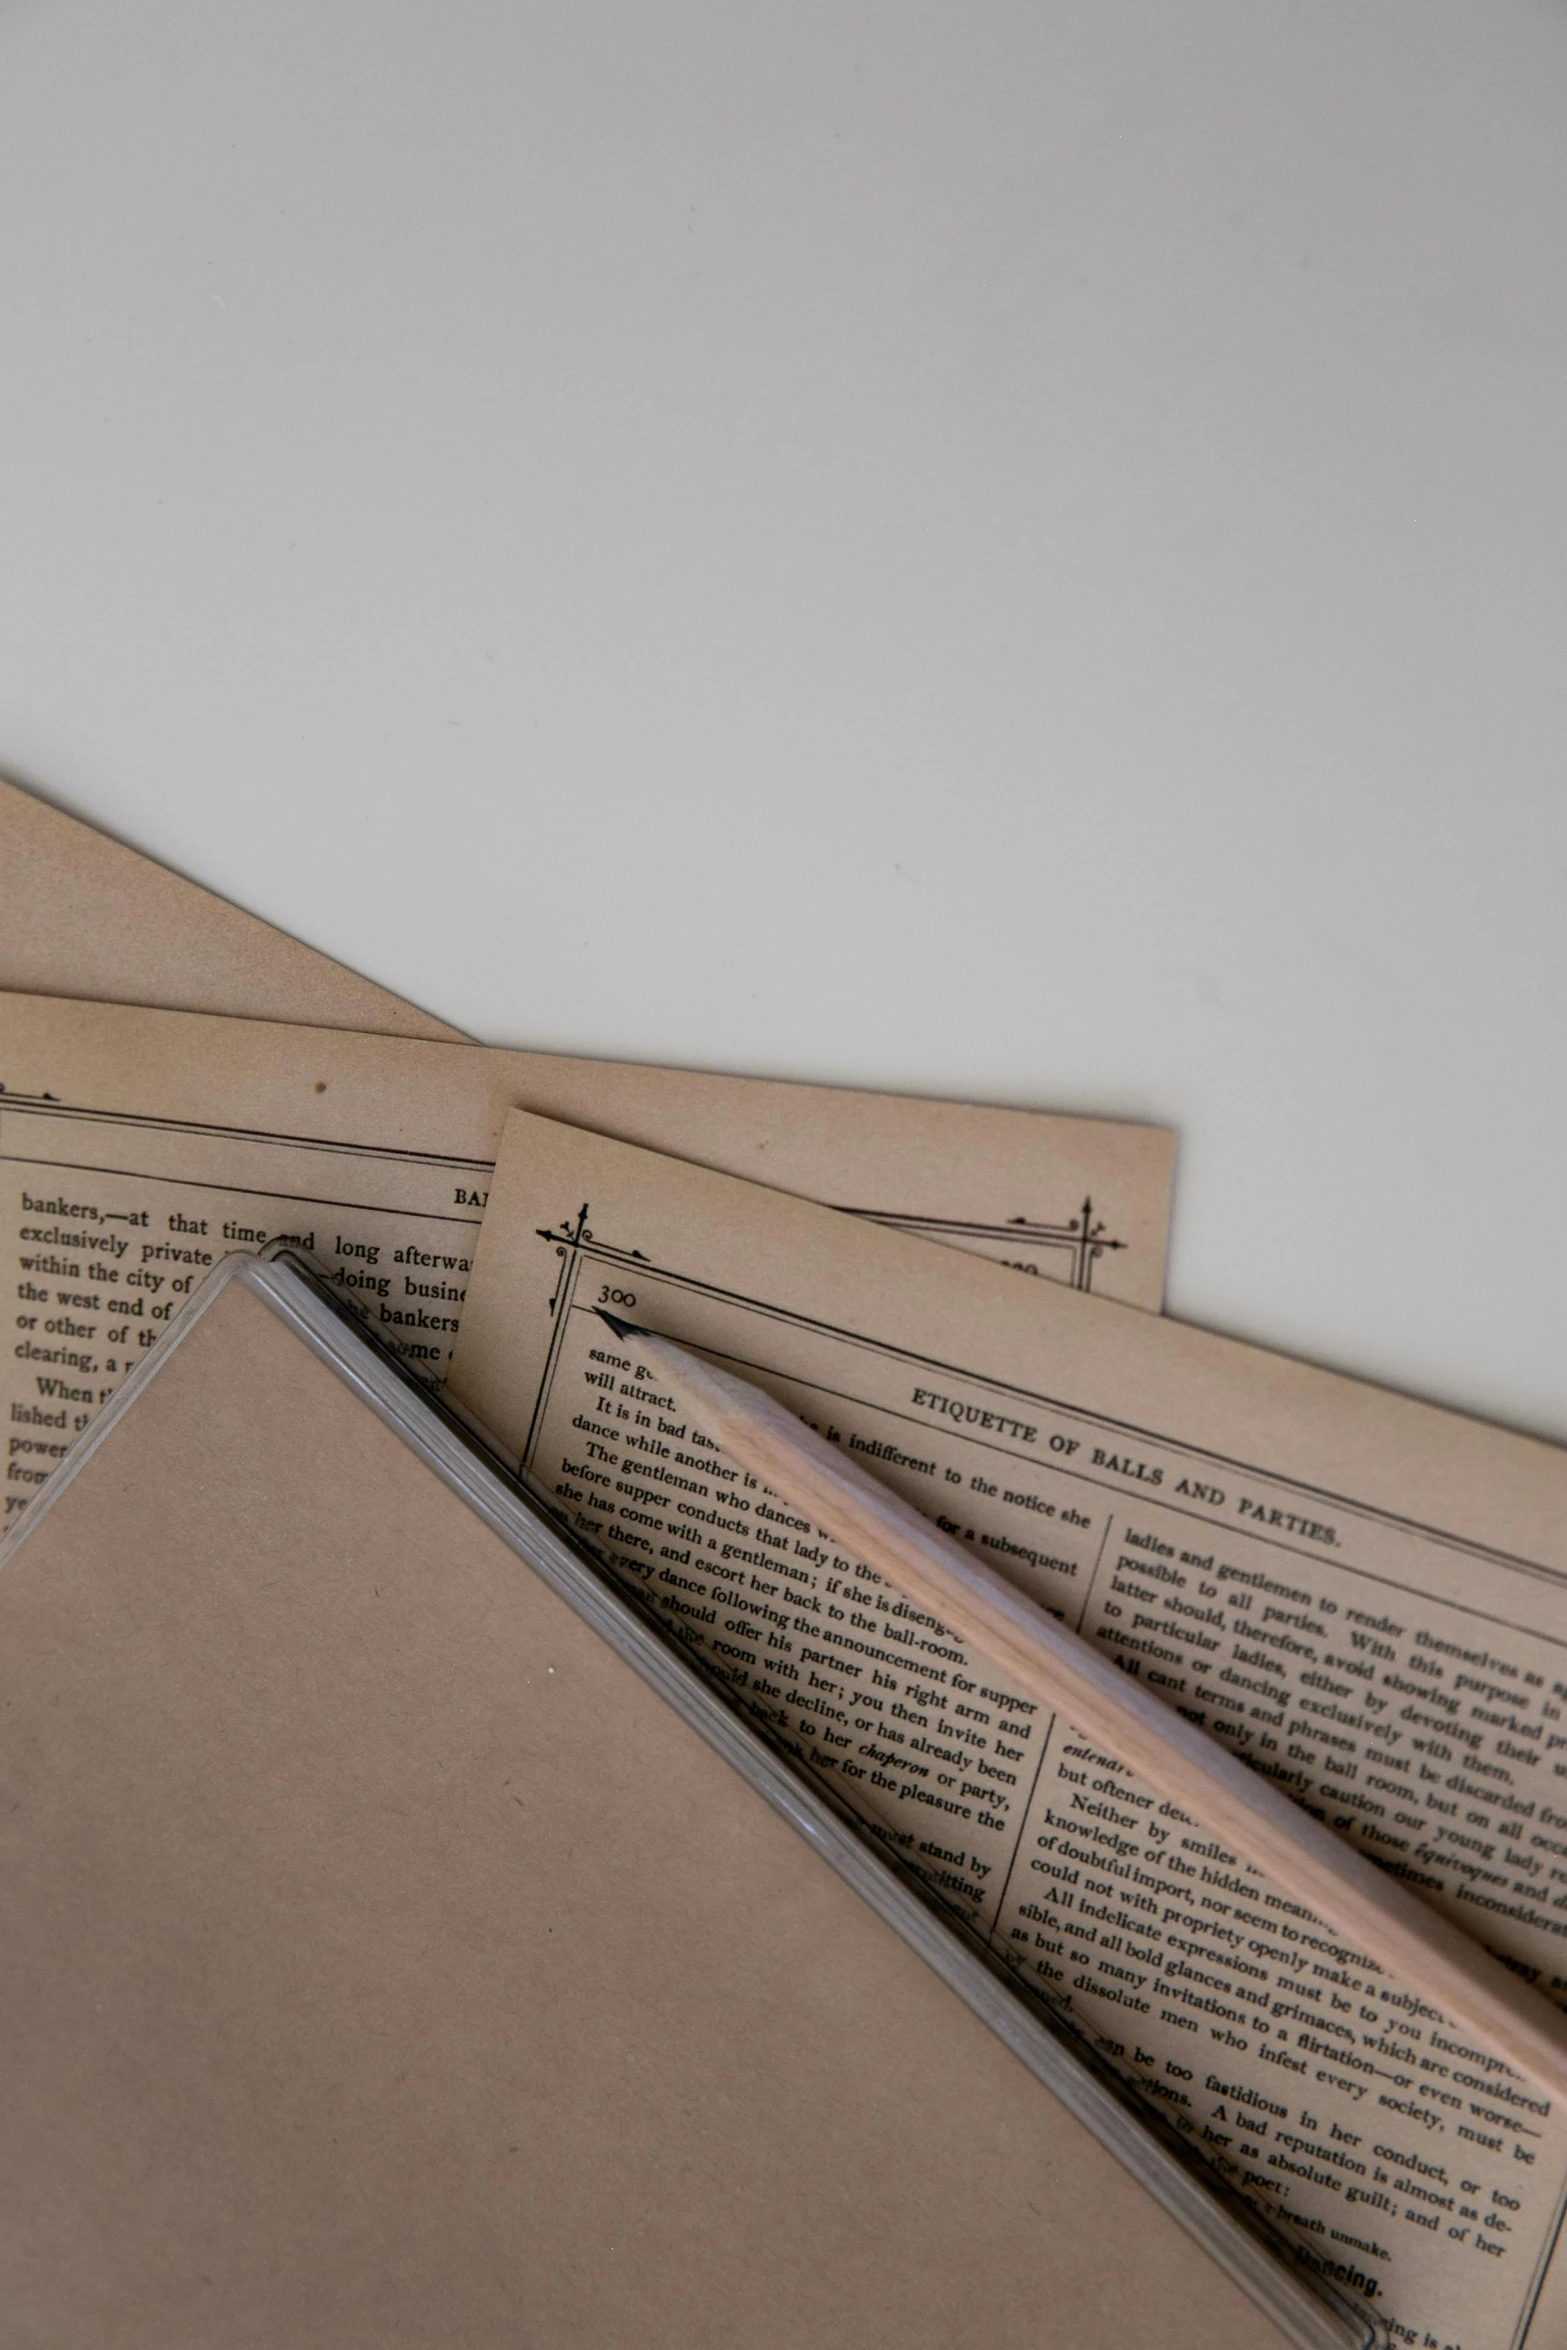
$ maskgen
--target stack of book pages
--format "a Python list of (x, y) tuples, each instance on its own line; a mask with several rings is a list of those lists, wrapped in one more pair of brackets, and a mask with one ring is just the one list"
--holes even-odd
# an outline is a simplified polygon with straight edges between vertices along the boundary
[[(9, 1189), (8, 1564), (0, 1629), (21, 1929), (8, 1979), (5, 2298), (23, 2342), (923, 2343), (1040, 2331), (1066, 2345), (1393, 2341), (1451, 2350), (1543, 2350), (1567, 2325), (1567, 2131), (1555, 2097), (1451, 2018), (723, 1452), (604, 1318), (656, 1330), (746, 1374), (1150, 1693), (1427, 1903), (1546, 2001), (1567, 2006), (1567, 1458), (1554, 1448), (1176, 1323), (1161, 1314), (1173, 1147), (1161, 1128), (484, 1047), (15, 788), (0, 785), (0, 1152)], [(312, 1293), (397, 1369), (412, 1414), (456, 1411), (487, 1440), (493, 1492), (538, 1504), (612, 1611), (596, 1631), (520, 1566), (487, 1519), (309, 1349), (272, 1290), (219, 1272), (235, 1255), (311, 1267)], [(879, 1916), (807, 1849), (811, 1835), (863, 1857)], [(648, 1637), (688, 1695), (657, 1694), (626, 1642)], [(133, 1373), (137, 1400), (89, 1436)]]

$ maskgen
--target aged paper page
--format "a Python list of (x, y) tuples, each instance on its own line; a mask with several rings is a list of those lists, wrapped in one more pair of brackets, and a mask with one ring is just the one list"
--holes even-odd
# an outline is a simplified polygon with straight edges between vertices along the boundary
[(286, 1236), (315, 1259), (388, 1344), (433, 1379), (443, 1375), (466, 1295), (470, 1263), (504, 1114), (518, 1103), (776, 1183), (1018, 1266), (1027, 1274), (1157, 1304), (1163, 1265), (1171, 1138), (1156, 1129), (302, 1027), (26, 996), (0, 997), (0, 1161), (8, 1194), (3, 1236), (12, 1331), (5, 1357), (9, 1424), (7, 1514), (16, 1512), (207, 1268), (223, 1254)]
[(452, 1391), (511, 1446), (529, 1478), (766, 1730), (1031, 1991), (1142, 2093), (1194, 2152), (1287, 2231), (1302, 2261), (1371, 2297), (1398, 2341), (1450, 2350), (1511, 2350), (1560, 2338), (1545, 2299), (1567, 2183), (1567, 2130), (1544, 2098), (1064, 1722), (1051, 1718), (675, 1416), (598, 1306), (700, 1347), (766, 1386), (1145, 1682), (1424, 1894), (1549, 1995), (1567, 2001), (1567, 1454), (1204, 1334), (1000, 1272), (759, 1189), (520, 1114), (508, 1122), (452, 1374)]
[(460, 1032), (215, 895), (0, 778), (0, 988), (458, 1041)]

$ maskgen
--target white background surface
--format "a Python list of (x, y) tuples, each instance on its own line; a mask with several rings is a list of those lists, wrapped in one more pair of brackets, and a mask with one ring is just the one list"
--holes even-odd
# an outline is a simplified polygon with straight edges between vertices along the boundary
[(1178, 1313), (1567, 1436), (1563, 919), (1567, 670), (1567, 15), (1559, 0), (1268, 0), (630, 1), (189, 0), (9, 2), (0, 23), (0, 766), (486, 1038), (1165, 1119), (1182, 1135), (1170, 1304)]

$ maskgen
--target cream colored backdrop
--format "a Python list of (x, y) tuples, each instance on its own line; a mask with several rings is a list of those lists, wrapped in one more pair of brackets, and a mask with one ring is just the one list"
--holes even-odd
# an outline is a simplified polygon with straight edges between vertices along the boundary
[(1567, 1436), (1564, 1029), (1567, 207), (1567, 14), (1542, 0), (986, 0), (528, 5), (506, 0), (34, 5), (0, 14), (0, 765), (482, 1037), (1164, 1119), (1183, 1130), (1170, 1302), (1185, 1315)]

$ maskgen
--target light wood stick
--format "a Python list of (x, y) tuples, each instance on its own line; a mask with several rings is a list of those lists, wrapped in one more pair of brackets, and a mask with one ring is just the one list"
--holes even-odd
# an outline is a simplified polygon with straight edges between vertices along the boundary
[(1091, 1736), (1343, 1936), (1351, 1946), (1554, 2096), (1567, 2095), (1567, 2018), (1456, 1927), (1219, 1744), (1110, 1663), (1091, 1642), (1071, 1632), (755, 1385), (715, 1367), (675, 1343), (605, 1314), (603, 1318), (642, 1358), (681, 1409), (728, 1454), (959, 1638), (973, 1645), (1015, 1684)]

